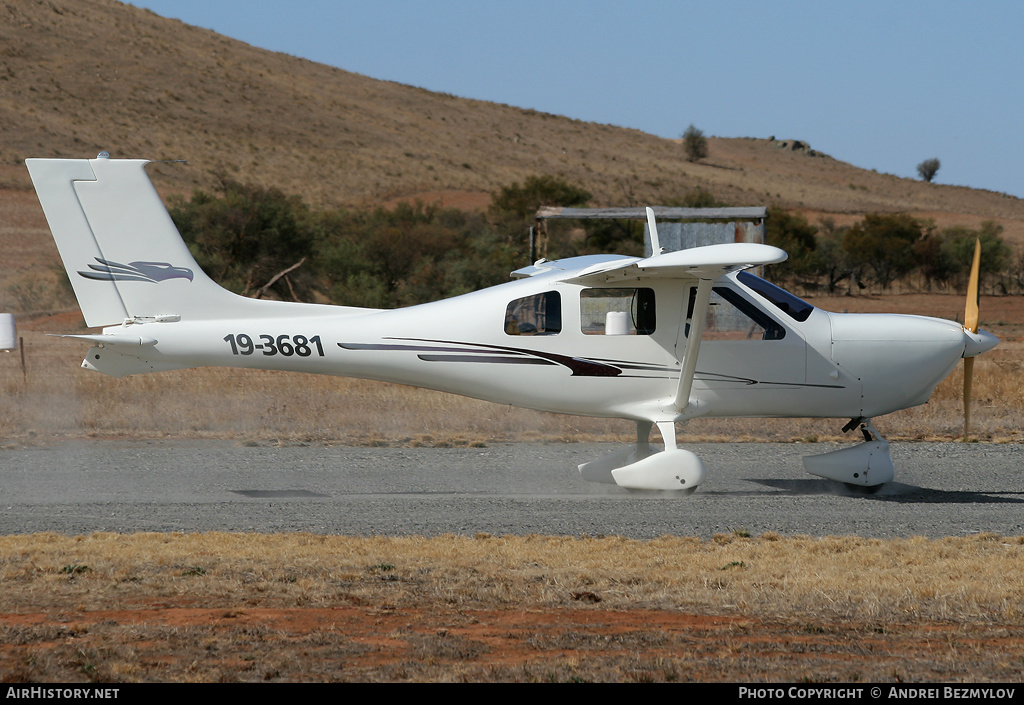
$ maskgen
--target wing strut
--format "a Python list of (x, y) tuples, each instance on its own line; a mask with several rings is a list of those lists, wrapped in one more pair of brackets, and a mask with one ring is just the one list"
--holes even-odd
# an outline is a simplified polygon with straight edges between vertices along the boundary
[(701, 278), (699, 282), (692, 314), (690, 318), (691, 322), (677, 387), (674, 404), (677, 411), (682, 412), (688, 407), (696, 365), (705, 325), (707, 312), (710, 302), (713, 280)]

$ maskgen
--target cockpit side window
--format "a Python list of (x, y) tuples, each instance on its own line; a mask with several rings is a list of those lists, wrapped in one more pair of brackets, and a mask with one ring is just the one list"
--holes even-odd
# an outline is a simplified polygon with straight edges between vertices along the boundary
[(740, 282), (754, 291), (795, 320), (802, 322), (807, 320), (815, 307), (792, 294), (769, 282), (745, 271), (740, 271), (737, 276)]
[(580, 305), (582, 333), (589, 335), (652, 335), (656, 327), (656, 308), (653, 288), (588, 288), (581, 291)]
[[(714, 287), (705, 320), (703, 340), (780, 340), (785, 337), (786, 329), (735, 291), (726, 287)], [(692, 320), (697, 288), (693, 287), (690, 291), (687, 320)], [(689, 323), (686, 329), (687, 338), (689, 335)]]
[(552, 335), (560, 332), (562, 323), (560, 294), (556, 291), (550, 291), (517, 299), (509, 303), (506, 310), (504, 328), (506, 335)]

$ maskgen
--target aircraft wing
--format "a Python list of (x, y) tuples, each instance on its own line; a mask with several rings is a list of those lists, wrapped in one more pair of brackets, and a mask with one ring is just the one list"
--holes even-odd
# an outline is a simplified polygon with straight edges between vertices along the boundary
[(570, 283), (590, 285), (658, 278), (713, 280), (730, 272), (751, 267), (782, 262), (789, 257), (785, 251), (773, 246), (754, 243), (726, 243), (662, 253), (642, 260), (619, 259), (592, 265), (565, 280)]

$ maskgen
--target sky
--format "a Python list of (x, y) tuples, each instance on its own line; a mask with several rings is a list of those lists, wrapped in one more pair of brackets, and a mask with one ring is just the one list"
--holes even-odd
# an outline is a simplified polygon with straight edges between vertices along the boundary
[(464, 97), (502, 103), (589, 121), (633, 128), (666, 138), (678, 138), (691, 123), (710, 136), (798, 139), (837, 159), (877, 172), (917, 179), (917, 164), (934, 157), (942, 163), (934, 181), (1024, 196), (1024, 4), (1015, 0), (966, 2), (903, 0), (813, 1), (515, 0), (135, 0), (129, 3), (263, 48), (305, 58), (368, 76)]

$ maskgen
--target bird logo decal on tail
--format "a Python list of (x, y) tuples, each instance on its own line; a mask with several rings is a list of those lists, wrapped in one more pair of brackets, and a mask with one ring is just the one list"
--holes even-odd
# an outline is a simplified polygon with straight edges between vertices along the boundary
[(99, 264), (88, 264), (89, 268), (94, 271), (79, 271), (78, 274), (88, 279), (104, 281), (141, 281), (155, 283), (170, 279), (181, 278), (193, 281), (193, 271), (187, 268), (174, 266), (165, 262), (134, 261), (128, 264), (123, 264), (104, 259), (94, 258)]

